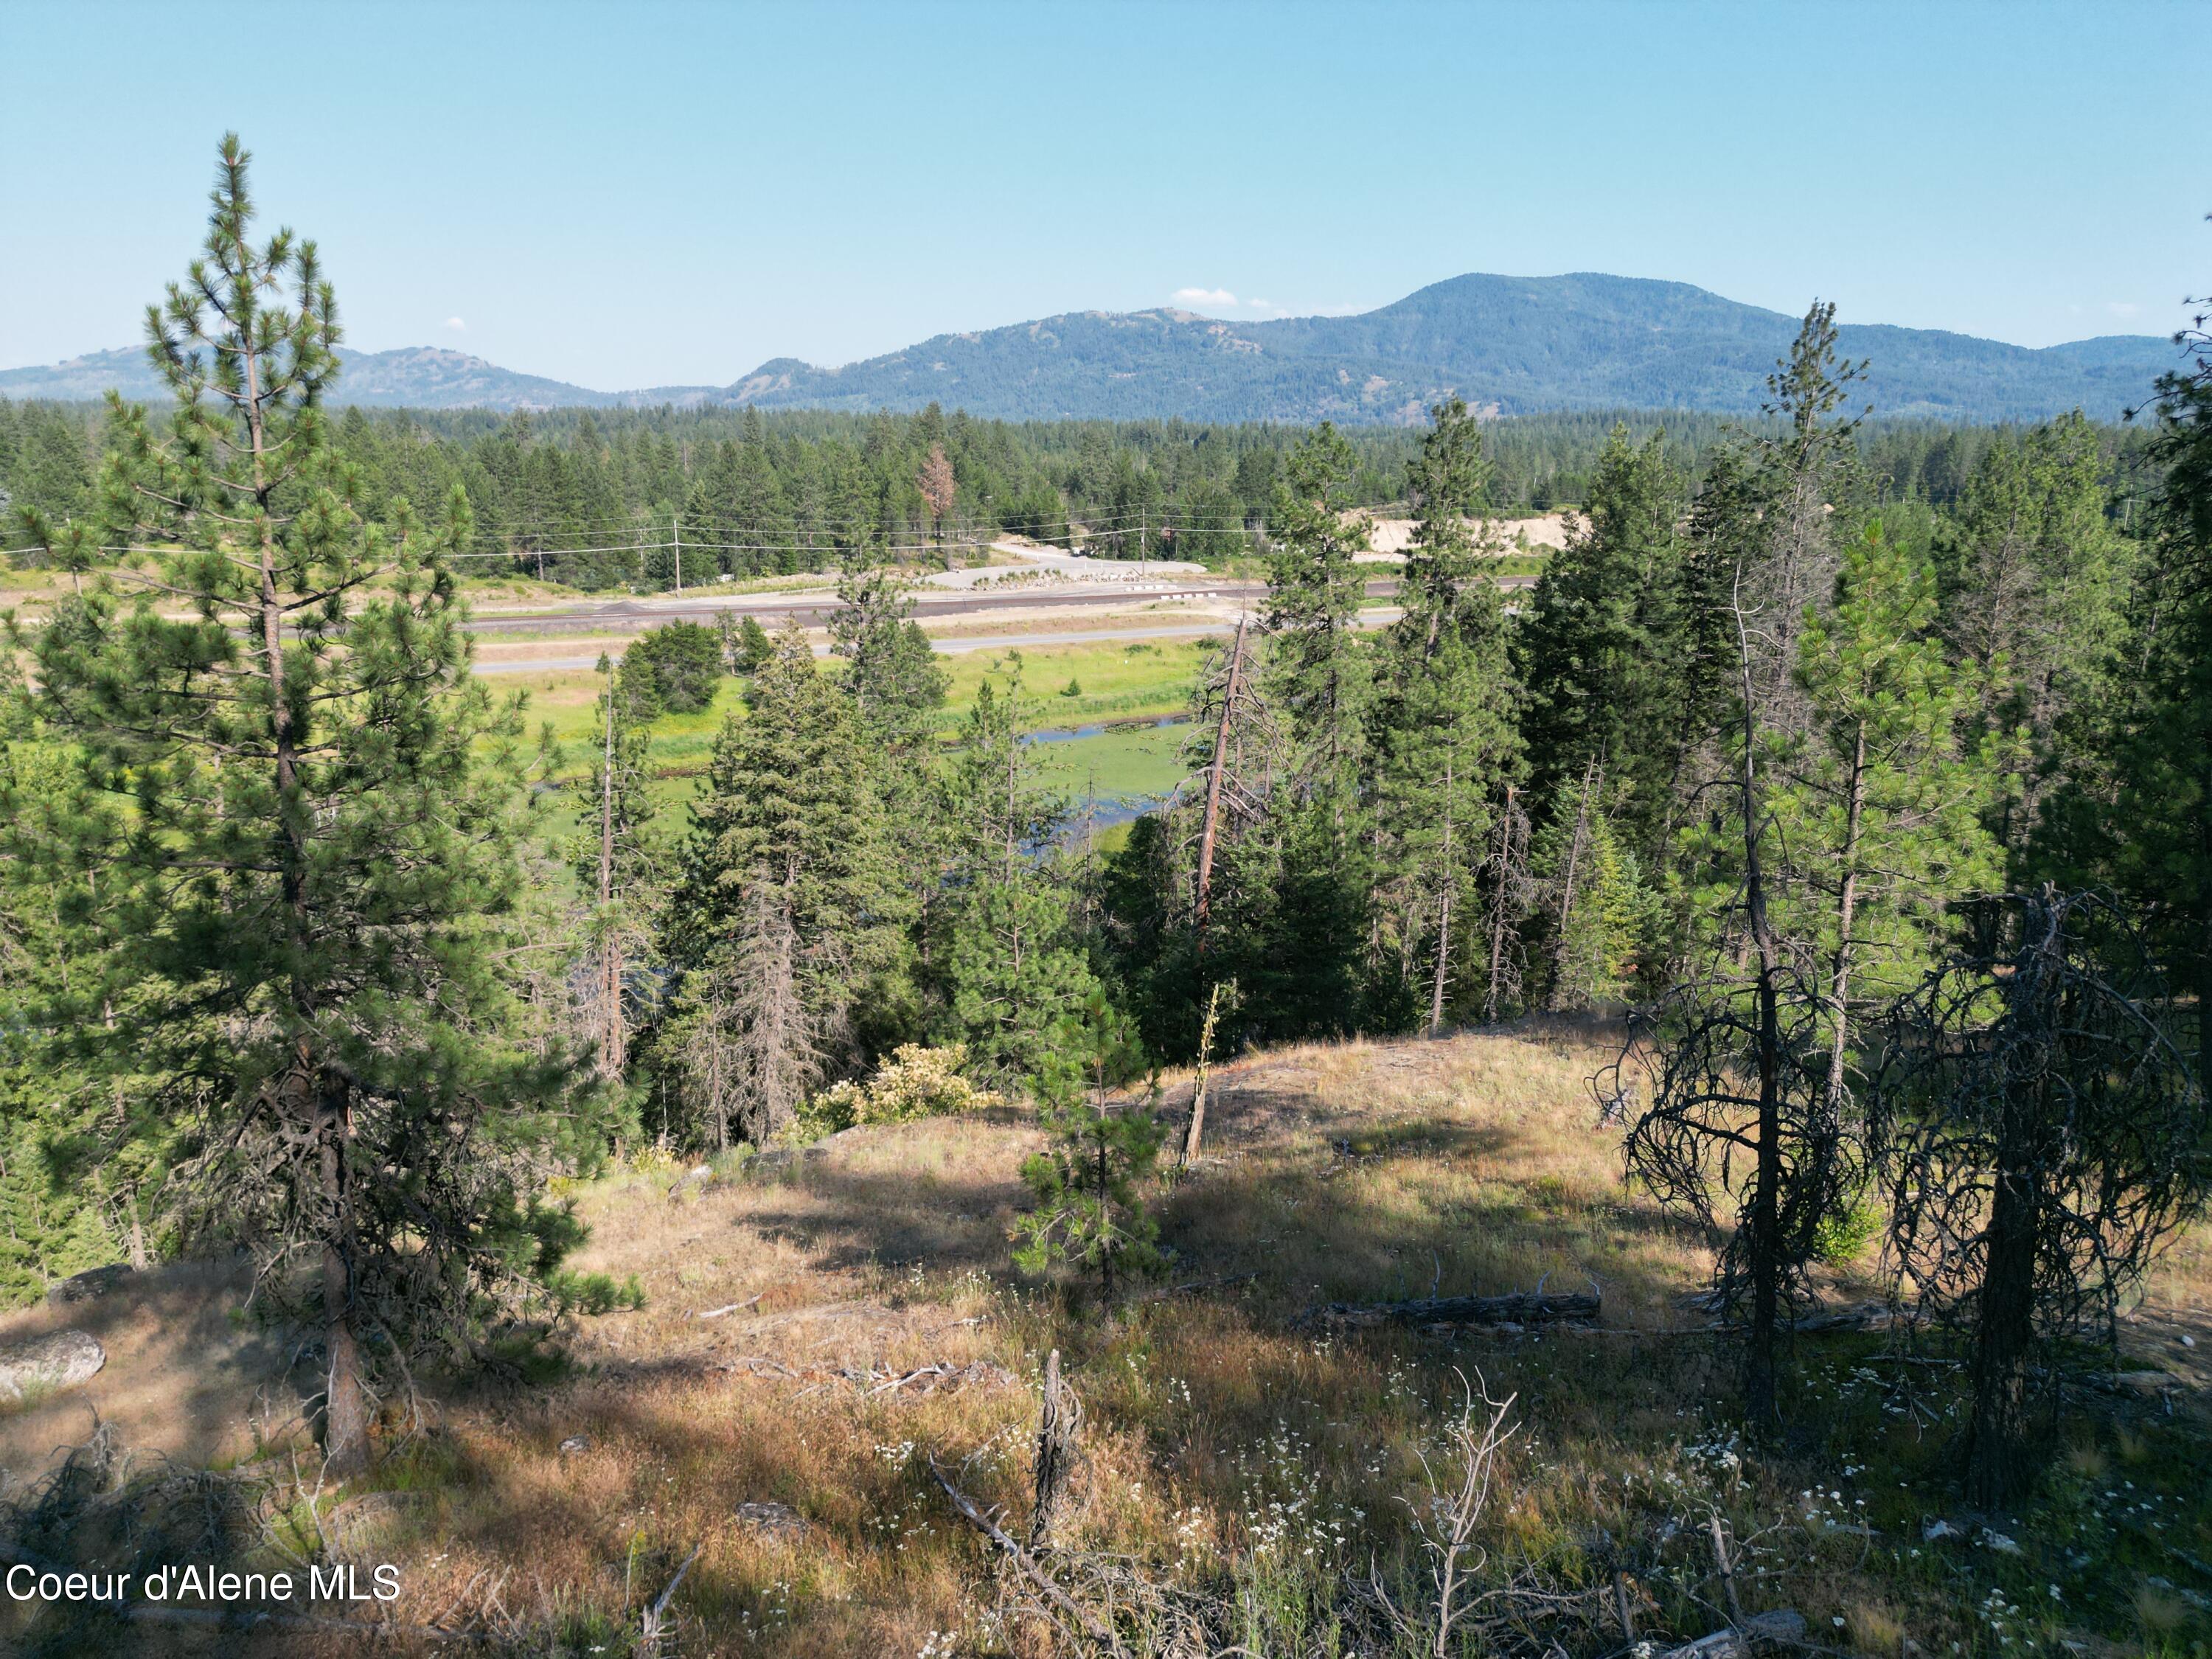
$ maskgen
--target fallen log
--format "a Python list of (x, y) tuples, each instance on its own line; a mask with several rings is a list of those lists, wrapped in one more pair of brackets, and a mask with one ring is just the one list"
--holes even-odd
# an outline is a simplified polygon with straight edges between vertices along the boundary
[(1740, 1624), (1712, 1633), (1686, 1644), (1662, 1651), (1656, 1659), (1749, 1659), (1761, 1643), (1799, 1644), (1803, 1641), (1807, 1628), (1805, 1619), (1792, 1610), (1780, 1610), (1753, 1615)]
[(1297, 1324), (1344, 1328), (1383, 1325), (1519, 1327), (1566, 1324), (1595, 1324), (1601, 1312), (1601, 1297), (1595, 1293), (1550, 1294), (1540, 1292), (1514, 1292), (1503, 1295), (1428, 1297), (1371, 1304), (1332, 1304), (1304, 1311), (1297, 1318)]

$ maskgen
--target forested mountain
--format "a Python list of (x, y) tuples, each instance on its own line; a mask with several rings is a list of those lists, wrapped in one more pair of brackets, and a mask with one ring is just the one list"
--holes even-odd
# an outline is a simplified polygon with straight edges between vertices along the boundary
[[(918, 410), (932, 403), (999, 419), (1146, 419), (1419, 424), (1436, 401), (1455, 394), (1489, 415), (1630, 408), (1752, 414), (1762, 405), (1765, 376), (1795, 333), (1796, 319), (1680, 283), (1582, 272), (1543, 279), (1472, 274), (1444, 281), (1366, 314), (1231, 324), (1177, 310), (1073, 313), (980, 332), (939, 335), (900, 351), (830, 369), (779, 357), (727, 387), (680, 386), (608, 393), (512, 372), (459, 352), (431, 348), (349, 355), (337, 394), (344, 401), (378, 406), (526, 408), (745, 404), (768, 409)], [(1874, 362), (1863, 391), (1879, 414), (1978, 421), (2041, 419), (2076, 408), (2106, 420), (2143, 402), (2175, 351), (2163, 337), (2116, 335), (2036, 349), (1940, 331), (1848, 323), (1838, 330), (1840, 351)], [(134, 398), (155, 395), (157, 381), (139, 352), (118, 350), (52, 367), (0, 371), (0, 396), (49, 398), (95, 398), (113, 384)]]
[[(778, 359), (730, 388), (730, 398), (769, 407), (913, 408), (932, 400), (1006, 418), (1090, 416), (1420, 423), (1437, 399), (1453, 394), (1493, 415), (1632, 406), (1753, 414), (1765, 398), (1764, 379), (1796, 331), (1796, 319), (1680, 283), (1583, 273), (1543, 279), (1469, 275), (1439, 283), (1370, 313), (1232, 325), (1177, 311), (1073, 313), (977, 334), (943, 335), (900, 352), (829, 371)], [(2151, 337), (2115, 336), (2039, 350), (1944, 331), (1860, 325), (1839, 329), (1840, 350), (1875, 362), (1865, 392), (1879, 413), (1978, 420), (2040, 418), (2078, 407), (2106, 419), (2146, 398), (2151, 381), (2175, 358), (2169, 342)]]

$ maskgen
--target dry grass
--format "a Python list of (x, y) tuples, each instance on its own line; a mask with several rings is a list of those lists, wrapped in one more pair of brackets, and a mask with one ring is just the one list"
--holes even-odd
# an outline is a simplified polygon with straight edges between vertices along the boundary
[[(2048, 1549), (2028, 1516), (2027, 1556), (1920, 1546), (1924, 1521), (1945, 1511), (1942, 1434), (1865, 1378), (1874, 1338), (1806, 1340), (1791, 1440), (1757, 1456), (1727, 1443), (1724, 1364), (1678, 1305), (1709, 1267), (1701, 1242), (1619, 1183), (1619, 1132), (1596, 1128), (1586, 1085), (1609, 1034), (1543, 1026), (1427, 1043), (1316, 1045), (1251, 1058), (1219, 1074), (1206, 1158), (1158, 1205), (1176, 1261), (1168, 1285), (1109, 1310), (1081, 1288), (1018, 1282), (1007, 1269), (1006, 1230), (1024, 1200), (1016, 1170), (1036, 1137), (1018, 1112), (854, 1132), (780, 1168), (701, 1182), (672, 1170), (629, 1171), (582, 1194), (595, 1236), (578, 1266), (642, 1279), (646, 1307), (583, 1322), (565, 1381), (449, 1395), (434, 1431), (388, 1459), (371, 1484), (401, 1491), (369, 1555), (403, 1566), (402, 1619), (504, 1611), (532, 1632), (517, 1652), (629, 1652), (642, 1609), (696, 1546), (671, 1654), (910, 1655), (1009, 1651), (987, 1632), (988, 1565), (929, 1480), (921, 1454), (938, 1451), (978, 1497), (1022, 1515), (1041, 1360), (1057, 1346), (1089, 1416), (1076, 1546), (1127, 1553), (1152, 1574), (1242, 1607), (1237, 1638), (1270, 1656), (1326, 1651), (1331, 1602), (1371, 1559), (1395, 1572), (1461, 1373), (1480, 1372), (1523, 1425), (1483, 1540), (1494, 1568), (1534, 1562), (1560, 1584), (1598, 1583), (1616, 1558), (1629, 1566), (1645, 1635), (1713, 1627), (1703, 1517), (1717, 1511), (1741, 1542), (1746, 1602), (1797, 1607), (1837, 1649), (2009, 1653), (2056, 1639), (2185, 1656), (2204, 1628), (2187, 1598), (2149, 1581), (2194, 1582), (2102, 1539), (2135, 1523), (2095, 1494), (2123, 1480), (2172, 1493), (2206, 1464), (2187, 1413), (2080, 1419), (2053, 1477)], [(1602, 1286), (1605, 1332), (1316, 1334), (1294, 1322), (1314, 1303), (1531, 1288)], [(2172, 1498), (2160, 1544), (2212, 1555), (2203, 1493)], [(807, 1523), (798, 1540), (753, 1525), (741, 1504), (786, 1504)], [(2202, 1257), (2182, 1255), (2164, 1283), (2202, 1296)], [(1998, 1629), (1984, 1609), (1990, 1589), (2025, 1609)], [(1620, 1647), (1601, 1628), (1568, 1643), (1578, 1653)], [(958, 1378), (886, 1386), (930, 1364)], [(2065, 1566), (2076, 1540), (2094, 1564)]]
[(111, 1425), (125, 1445), (198, 1465), (221, 1467), (250, 1456), (261, 1448), (288, 1443), (297, 1428), (300, 1394), (286, 1379), (288, 1350), (276, 1334), (243, 1314), (251, 1278), (240, 1262), (181, 1262), (135, 1276), (107, 1297), (69, 1307), (42, 1306), (0, 1317), (0, 1346), (64, 1328), (86, 1329), (100, 1341), (108, 1356), (104, 1370), (87, 1384), (0, 1412), (0, 1492), (50, 1468), (59, 1448), (83, 1441), (95, 1419)]

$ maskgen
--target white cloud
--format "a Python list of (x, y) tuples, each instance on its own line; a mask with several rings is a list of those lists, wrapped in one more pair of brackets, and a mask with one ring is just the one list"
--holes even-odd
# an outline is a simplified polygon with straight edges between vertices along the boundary
[(2140, 313), (2142, 307), (2138, 303), (2129, 301), (2107, 301), (2105, 308), (2113, 316), (2123, 319), (2130, 319)]
[(466, 325), (464, 319), (459, 316), (452, 316), (446, 319), (443, 325), (448, 331), (458, 332), (465, 331)]
[(1224, 289), (1207, 289), (1197, 287), (1185, 287), (1176, 291), (1173, 297), (1176, 301), (1194, 305), (1200, 304), (1221, 307), (1235, 307), (1239, 303), (1235, 295)]

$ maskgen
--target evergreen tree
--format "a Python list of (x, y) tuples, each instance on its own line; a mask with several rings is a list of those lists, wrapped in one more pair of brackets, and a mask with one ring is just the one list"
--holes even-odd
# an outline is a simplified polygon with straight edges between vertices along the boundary
[[(326, 1380), (324, 1436), (334, 1473), (364, 1467), (371, 1416), (367, 1342), (465, 1346), (501, 1291), (550, 1269), (579, 1229), (538, 1198), (551, 1157), (585, 1153), (599, 1128), (562, 1059), (542, 1054), (498, 975), (501, 918), (514, 901), (523, 782), (511, 743), (520, 720), (472, 678), (447, 553), (468, 535), (465, 499), (430, 529), (396, 506), (388, 528), (359, 518), (356, 478), (333, 452), (323, 399), (337, 371), (335, 302), (314, 247), (287, 231), (253, 245), (246, 152), (225, 138), (204, 257), (148, 315), (150, 356), (177, 398), (166, 429), (128, 409), (102, 483), (102, 541), (162, 550), (130, 603), (101, 583), (76, 626), (39, 637), (35, 711), (101, 804), (63, 816), (11, 791), (0, 805), (13, 856), (65, 873), (100, 862), (100, 970), (55, 988), (38, 1022), (93, 1066), (152, 1070), (193, 1087), (190, 1159), (215, 1224), (268, 1247), (275, 1289), (301, 1250), (317, 1263)], [(120, 992), (134, 999), (129, 1028), (104, 1026), (101, 1000)]]
[(2144, 926), (2175, 981), (2192, 990), (2197, 1026), (2196, 1062), (2200, 1079), (2212, 1079), (2212, 339), (2201, 316), (2183, 338), (2192, 356), (2190, 368), (2160, 378), (2152, 457), (2164, 470), (2149, 517), (2149, 553), (2132, 602), (2132, 629), (2116, 715), (2105, 731), (2116, 777), (2107, 811), (2088, 802), (2089, 826), (2073, 837), (2138, 902)]
[(2080, 722), (2068, 718), (2108, 698), (2124, 628), (2132, 550), (2107, 524), (2102, 457), (2095, 433), (2079, 412), (2019, 435), (2000, 434), (1966, 480), (1955, 516), (1939, 539), (1945, 630), (1985, 684), (1984, 730), (2021, 732), (2029, 747), (2027, 763), (1997, 811), (1999, 836), (2017, 859), (2034, 830), (2041, 800), (2074, 770), (2097, 769), (2098, 757), (2081, 752)]
[(1686, 730), (1698, 730), (1685, 674), (1696, 659), (1686, 647), (1692, 604), (1685, 529), (1687, 483), (1666, 451), (1663, 432), (1634, 445), (1623, 425), (1615, 424), (1599, 461), (1583, 513), (1571, 519), (1565, 546), (1546, 564), (1516, 641), (1528, 695), (1522, 729), (1531, 760), (1530, 793), (1547, 810), (1576, 790), (1593, 762), (1609, 781), (1603, 811), (1629, 824), (1634, 846), (1648, 858), (1665, 852)]
[(1519, 758), (1502, 605), (1481, 562), (1493, 550), (1478, 540), (1472, 521), (1483, 509), (1486, 476), (1480, 428), (1456, 398), (1433, 410), (1435, 423), (1407, 479), (1419, 512), (1401, 592), (1404, 613), (1382, 641), (1370, 726), (1368, 802), (1375, 912), (1370, 1000), (1378, 1012), (1399, 994), (1412, 992), (1434, 1031), (1474, 978), (1456, 965), (1481, 936), (1474, 926), (1477, 875), (1490, 832), (1492, 811)]
[(1042, 785), (1030, 749), (1021, 741), (1022, 676), (1018, 656), (1001, 690), (984, 682), (965, 726), (948, 777), (945, 823), (953, 840), (949, 918), (937, 970), (943, 982), (948, 1038), (964, 1042), (972, 1059), (994, 1079), (1042, 1088), (1050, 1071), (1062, 1021), (1080, 1009), (1097, 985), (1076, 937), (1072, 885), (1054, 847), (1067, 812), (1058, 797)]
[(1026, 1270), (1041, 1273), (1060, 1261), (1097, 1270), (1104, 1296), (1113, 1297), (1118, 1279), (1153, 1272), (1161, 1263), (1157, 1224), (1146, 1212), (1138, 1188), (1154, 1166), (1163, 1137), (1150, 1100), (1115, 1102), (1111, 1096), (1143, 1073), (1145, 1060), (1132, 1024), (1094, 988), (1079, 1010), (1062, 1018), (1055, 1043), (1036, 1081), (1041, 1121), (1049, 1138), (1048, 1148), (1026, 1160), (1021, 1171), (1036, 1206), (1017, 1223), (1015, 1261)]
[(1592, 762), (1577, 788), (1558, 794), (1551, 817), (1537, 833), (1533, 855), (1534, 878), (1549, 899), (1547, 920), (1551, 931), (1548, 1006), (1553, 1012), (1577, 1011), (1625, 1000), (1630, 993), (1644, 945), (1656, 927), (1653, 897), (1644, 884), (1638, 862), (1603, 809), (1603, 778)]
[(1936, 587), (1929, 565), (1887, 538), (1877, 523), (1846, 552), (1832, 609), (1808, 619), (1799, 636), (1797, 682), (1810, 709), (1809, 728), (1778, 745), (1774, 757), (1777, 870), (1775, 927), (1814, 960), (1826, 1004), (1830, 1091), (1842, 1100), (1855, 1010), (1886, 1002), (1911, 985), (1942, 947), (1948, 904), (2002, 886), (2001, 857), (1979, 816), (2000, 792), (1999, 754), (1993, 742), (1961, 744), (1972, 713), (1981, 705), (1984, 683), (1971, 665), (1954, 665), (1936, 635)]
[(793, 620), (753, 681), (746, 713), (732, 712), (717, 738), (670, 919), (670, 954), (683, 969), (664, 1046), (680, 1067), (700, 1121), (718, 1145), (732, 1133), (757, 1145), (781, 1129), (816, 1084), (850, 1053), (854, 1005), (901, 973), (900, 901), (889, 867), (887, 833), (852, 702), (817, 671), (804, 634)]
[(1275, 490), (1268, 526), (1272, 550), (1264, 619), (1270, 635), (1269, 673), (1271, 697), (1285, 720), (1301, 784), (1309, 793), (1349, 794), (1368, 689), (1368, 664), (1355, 632), (1364, 585), (1352, 556), (1368, 546), (1365, 522), (1350, 516), (1356, 458), (1349, 443), (1325, 422), (1288, 456)]

